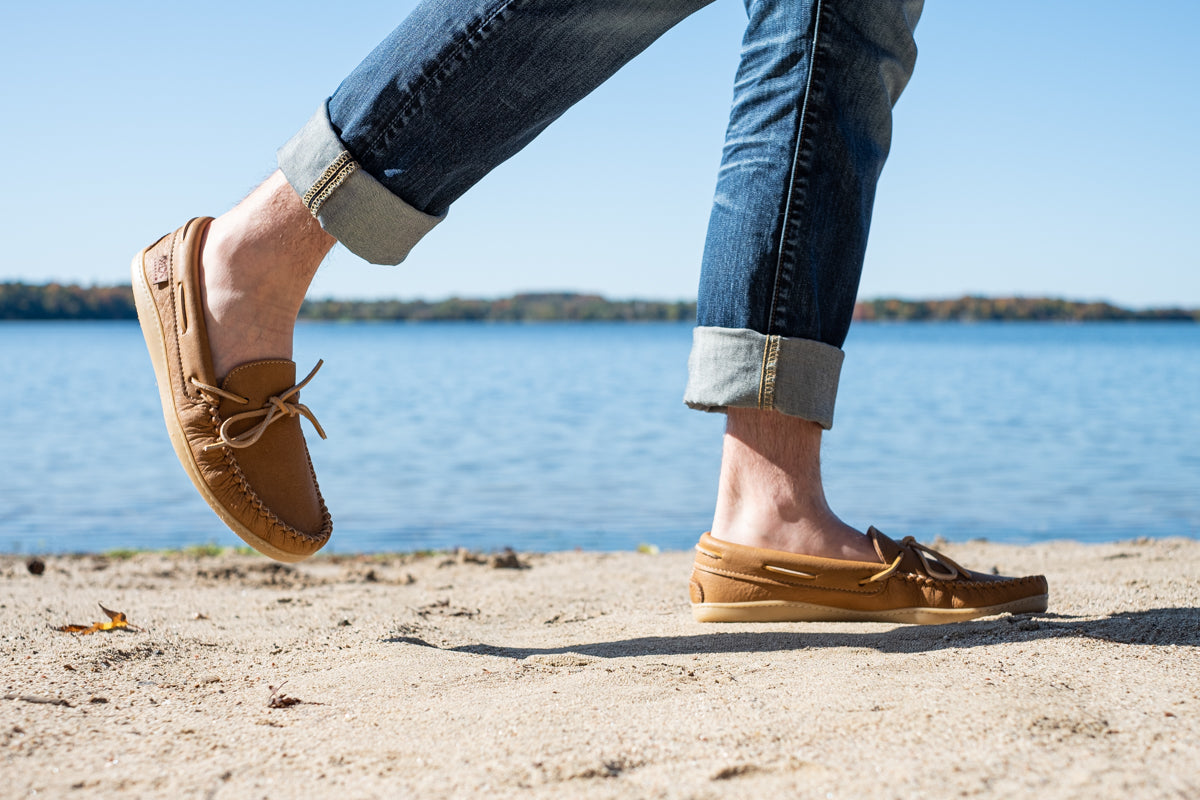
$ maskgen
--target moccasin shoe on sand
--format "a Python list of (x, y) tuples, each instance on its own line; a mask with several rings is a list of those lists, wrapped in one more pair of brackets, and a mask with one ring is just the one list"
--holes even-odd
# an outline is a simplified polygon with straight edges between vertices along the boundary
[(1042, 612), (1047, 608), (1048, 587), (1044, 576), (1010, 578), (972, 572), (908, 537), (897, 543), (873, 527), (867, 532), (881, 561), (877, 563), (838, 560), (749, 547), (718, 540), (705, 533), (697, 546), (690, 588), (693, 616), (700, 622), (855, 621), (933, 624), (956, 622), (995, 614)]
[(250, 546), (274, 559), (293, 563), (310, 556), (328, 541), (333, 526), (319, 490), (298, 417), (306, 416), (324, 439), (324, 434), (310, 410), (299, 402), (299, 392), (316, 370), (297, 385), (294, 361), (266, 360), (241, 364), (221, 379), (214, 374), (201, 299), (199, 268), (200, 244), (212, 218), (195, 219), (138, 254), (132, 262), (132, 284), (139, 320), (155, 371), (167, 429), (176, 454), (195, 487), (223, 521)]

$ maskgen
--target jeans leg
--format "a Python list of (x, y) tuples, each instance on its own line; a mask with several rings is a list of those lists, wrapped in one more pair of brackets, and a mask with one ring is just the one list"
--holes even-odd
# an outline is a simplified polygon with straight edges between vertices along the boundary
[(712, 0), (426, 0), (355, 69), (301, 131), (279, 151), (280, 168), (322, 225), (352, 251), (372, 262), (398, 264), (417, 240), (445, 215), (451, 203), (500, 163), (516, 153), (569, 108), (682, 19)]
[(851, 321), (867, 239), (875, 187), (890, 145), (891, 109), (912, 73), (916, 52), (912, 32), (921, 10), (922, 0), (746, 0), (749, 17), (702, 267), (698, 314), (685, 401), (694, 408), (719, 411), (731, 406), (773, 409), (831, 427), (845, 337)]

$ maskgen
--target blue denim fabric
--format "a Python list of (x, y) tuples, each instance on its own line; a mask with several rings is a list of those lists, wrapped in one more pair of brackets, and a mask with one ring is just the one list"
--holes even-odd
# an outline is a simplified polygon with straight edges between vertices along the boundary
[(922, 7), (922, 1), (860, 0), (747, 0), (748, 20), (702, 265), (696, 329), (684, 402), (700, 410), (721, 410), (730, 406), (771, 408), (831, 427), (844, 341), (851, 323), (866, 247), (876, 184), (891, 143), (891, 108), (911, 75), (917, 53), (912, 34)]
[(730, 118), (702, 266), (698, 325), (752, 329), (761, 333), (815, 340), (841, 348), (850, 324), (866, 245), (876, 184), (891, 143), (891, 108), (911, 74), (916, 55), (912, 34), (921, 2), (751, 0)]
[[(912, 35), (922, 0), (746, 0), (748, 22), (701, 272), (698, 318), (685, 401), (692, 407), (713, 411), (733, 406), (771, 408), (831, 426), (843, 343), (850, 323), (869, 229), (875, 186), (890, 144), (891, 108), (911, 74), (916, 54)], [(398, 263), (456, 199), (672, 26), (712, 0), (426, 0), (343, 83), (303, 130), (280, 151), (280, 167), (322, 225), (353, 251), (377, 263)]]
[(329, 115), (341, 139), (366, 170), (397, 195), (426, 214), (442, 216), (454, 201), (500, 163), (516, 153), (569, 108), (682, 19), (712, 0), (450, 0), (423, 3), (345, 79), (329, 101)]

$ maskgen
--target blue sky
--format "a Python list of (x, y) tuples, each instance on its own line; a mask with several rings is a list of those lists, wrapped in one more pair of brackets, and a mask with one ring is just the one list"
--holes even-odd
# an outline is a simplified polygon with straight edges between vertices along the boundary
[[(920, 51), (915, 76), (896, 109), (894, 146), (880, 186), (861, 296), (946, 297), (969, 292), (1105, 299), (1136, 306), (1178, 304), (1199, 306), (1200, 62), (1194, 56), (1200, 4), (1026, 1), (1003, 3), (929, 1), (916, 35)], [(131, 254), (192, 215), (221, 213), (274, 168), (273, 154), (357, 62), (416, 3), (345, 0), (339, 4), (216, 1), (205, 4), (64, 2), (10, 6), (0, 29), (0, 102), (5, 111), (0, 144), (9, 155), (0, 209), (0, 280), (123, 282)], [(673, 31), (460, 201), (445, 222), (399, 267), (373, 267), (338, 249), (318, 277), (313, 296), (374, 297), (497, 296), (525, 290), (593, 290), (615, 297), (693, 298), (744, 13), (737, 1), (720, 0)]]

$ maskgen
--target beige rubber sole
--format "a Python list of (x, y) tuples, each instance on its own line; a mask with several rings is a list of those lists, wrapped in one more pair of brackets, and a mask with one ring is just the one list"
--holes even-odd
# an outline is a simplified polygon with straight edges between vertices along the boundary
[(777, 601), (765, 601), (734, 603), (704, 603), (692, 604), (693, 617), (699, 622), (807, 622), (826, 621), (849, 622), (879, 622), (924, 625), (934, 625), (958, 622), (1005, 613), (1035, 613), (1047, 611), (1048, 595), (1042, 594), (992, 606), (959, 609), (909, 608), (878, 611), (855, 611), (799, 602)]
[(277, 561), (292, 563), (307, 559), (312, 554), (294, 554), (283, 550), (253, 533), (226, 509), (211, 491), (201, 476), (177, 413), (167, 364), (168, 358), (165, 341), (164, 327), (153, 299), (144, 267), (146, 248), (134, 257), (131, 267), (132, 287), (139, 321), (155, 372), (165, 423), (175, 454), (193, 484), (205, 501), (225, 524), (250, 547)]

